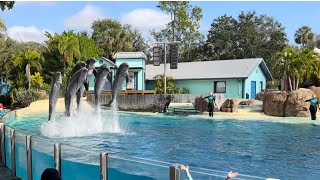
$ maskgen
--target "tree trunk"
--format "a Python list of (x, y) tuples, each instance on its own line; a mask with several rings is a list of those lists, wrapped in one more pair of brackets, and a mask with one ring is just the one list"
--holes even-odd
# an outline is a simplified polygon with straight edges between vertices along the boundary
[(289, 86), (290, 91), (292, 91), (292, 84), (290, 76), (288, 76)]
[(296, 80), (295, 77), (292, 82), (292, 89), (295, 90), (296, 90), (296, 82), (295, 84)]
[(299, 79), (297, 79), (296, 86), (296, 91), (299, 87)]
[(31, 74), (30, 69), (30, 64), (27, 64), (26, 67), (26, 76), (28, 83), (28, 90), (30, 90), (31, 86), (31, 82), (30, 78)]

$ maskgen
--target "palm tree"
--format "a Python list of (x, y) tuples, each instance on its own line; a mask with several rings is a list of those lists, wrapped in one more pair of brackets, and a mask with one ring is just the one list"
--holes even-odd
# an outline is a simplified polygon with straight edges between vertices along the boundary
[(297, 51), (291, 47), (288, 47), (283, 50), (275, 55), (276, 58), (279, 59), (277, 64), (276, 65), (278, 68), (278, 72), (284, 72), (284, 75), (289, 76), (290, 88), (290, 90), (295, 90), (299, 88), (299, 85), (301, 81), (305, 80), (310, 79), (313, 77), (320, 77), (320, 66), (319, 55), (318, 55), (311, 50), (307, 48), (303, 48)]
[(16, 57), (13, 62), (14, 66), (18, 66), (23, 72), (25, 68), (26, 77), (28, 82), (28, 88), (30, 91), (31, 85), (30, 77), (31, 75), (31, 70), (36, 71), (40, 71), (42, 70), (41, 61), (42, 60), (41, 55), (39, 52), (33, 50), (27, 49), (28, 50), (21, 51)]
[(295, 33), (294, 38), (295, 36), (295, 41), (297, 44), (301, 44), (303, 46), (301, 47), (314, 46), (312, 45), (313, 43), (315, 34), (314, 36), (314, 34), (309, 26), (302, 26), (302, 27), (298, 29)]
[(47, 33), (46, 36), (50, 39), (46, 42), (48, 45), (48, 49), (51, 50), (57, 48), (59, 53), (61, 57), (61, 61), (64, 65), (64, 75), (66, 75), (66, 65), (70, 66), (75, 58), (78, 59), (80, 59), (80, 50), (79, 41), (72, 31), (66, 31), (68, 32), (64, 32), (60, 35), (56, 34), (53, 36), (51, 34)]
[(133, 37), (123, 29), (116, 29), (114, 28), (107, 31), (107, 39), (109, 42), (109, 53), (111, 53), (113, 55), (118, 52), (123, 51), (130, 51), (133, 47)]

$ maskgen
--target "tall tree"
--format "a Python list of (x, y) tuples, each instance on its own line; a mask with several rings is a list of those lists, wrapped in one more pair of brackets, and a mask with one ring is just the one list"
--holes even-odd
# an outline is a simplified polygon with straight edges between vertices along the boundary
[(83, 33), (77, 33), (77, 37), (79, 41), (79, 46), (80, 54), (81, 58), (80, 59), (81, 61), (85, 61), (89, 58), (91, 57), (96, 58), (101, 57), (99, 56), (103, 55), (103, 49), (99, 48), (95, 43), (87, 34), (88, 33), (81, 32)]
[(118, 52), (125, 51), (146, 51), (146, 44), (143, 39), (140, 32), (138, 30), (134, 29), (129, 25), (122, 25), (119, 21), (112, 19), (104, 19), (102, 20), (98, 20), (93, 22), (92, 27), (93, 31), (92, 38), (99, 48), (103, 49), (104, 53), (107, 58), (112, 59), (113, 55)]
[(25, 72), (28, 83), (28, 89), (32, 88), (31, 87), (31, 84), (30, 77), (32, 73), (32, 69), (34, 73), (34, 71), (40, 71), (42, 70), (41, 61), (41, 55), (39, 52), (28, 49), (26, 51), (22, 51), (18, 56), (17, 55), (14, 61), (14, 65), (19, 67), (21, 70)]
[(79, 40), (73, 32), (74, 31), (65, 31), (60, 35), (56, 33), (52, 36), (50, 33), (46, 32), (46, 36), (48, 37), (48, 41), (44, 42), (47, 44), (48, 48), (49, 51), (54, 52), (54, 51), (58, 52), (60, 57), (63, 64), (64, 74), (65, 77), (66, 75), (66, 67), (72, 65), (74, 59), (80, 59), (80, 53)]
[(295, 36), (295, 41), (297, 44), (301, 44), (303, 48), (304, 47), (308, 47), (313, 48), (314, 44), (313, 44), (315, 36), (313, 32), (312, 33), (312, 29), (308, 26), (303, 26), (299, 28), (295, 33), (294, 38)]
[(163, 29), (158, 32), (157, 33), (154, 29), (151, 33), (153, 37), (156, 41), (180, 41), (180, 49), (181, 53), (180, 54), (179, 61), (190, 61), (190, 52), (193, 46), (197, 46), (202, 37), (201, 33), (199, 32), (200, 22), (202, 15), (202, 10), (200, 7), (196, 6), (193, 7), (188, 1), (160, 1), (157, 7), (171, 16), (171, 21), (167, 24), (165, 29)]
[(214, 19), (208, 34), (206, 48), (208, 56), (214, 59), (232, 59), (236, 58), (236, 52), (235, 54), (236, 46), (236, 35), (237, 29), (236, 25), (237, 21), (232, 17), (230, 16), (224, 15), (216, 19)]
[(277, 21), (271, 17), (264, 15), (258, 15), (254, 12), (249, 12), (245, 13), (243, 11), (236, 19), (230, 16), (225, 15), (213, 20), (206, 44), (204, 47), (208, 59), (216, 60), (232, 59), (253, 58), (262, 57), (270, 68), (271, 64), (272, 64), (271, 59), (274, 53), (276, 53), (286, 47), (288, 42), (286, 34), (284, 31), (284, 27)]
[(0, 1), (0, 6), (2, 11), (4, 11), (7, 7), (8, 10), (12, 9), (15, 3), (14, 1)]

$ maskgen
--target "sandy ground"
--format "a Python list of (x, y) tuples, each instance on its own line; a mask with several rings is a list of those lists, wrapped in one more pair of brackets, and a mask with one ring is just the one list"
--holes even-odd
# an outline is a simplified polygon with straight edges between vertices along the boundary
[[(29, 114), (40, 113), (49, 113), (49, 99), (44, 99), (46, 100), (41, 100), (33, 102), (28, 107), (17, 110), (17, 116), (21, 116)], [(64, 112), (65, 109), (64, 100), (63, 98), (59, 98), (58, 100), (55, 108), (55, 112)], [(82, 98), (82, 102), (81, 104), (83, 109), (91, 109), (93, 110), (92, 106), (87, 103), (86, 98)], [(73, 104), (74, 108), (76, 106), (76, 102), (74, 100)]]

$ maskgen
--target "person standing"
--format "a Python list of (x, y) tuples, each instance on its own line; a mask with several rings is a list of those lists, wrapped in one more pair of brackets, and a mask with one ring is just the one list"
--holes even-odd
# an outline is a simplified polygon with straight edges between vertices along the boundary
[(204, 98), (208, 98), (209, 105), (208, 103), (208, 105), (209, 117), (213, 117), (214, 105), (218, 106), (217, 105), (215, 101), (216, 97), (214, 96), (212, 92), (210, 92), (209, 96), (204, 97)]
[(316, 116), (318, 108), (320, 109), (319, 104), (320, 104), (319, 99), (315, 96), (317, 95), (313, 95), (313, 98), (312, 98), (304, 101), (306, 102), (310, 102), (310, 106), (309, 109), (311, 116), (311, 120), (316, 120)]

